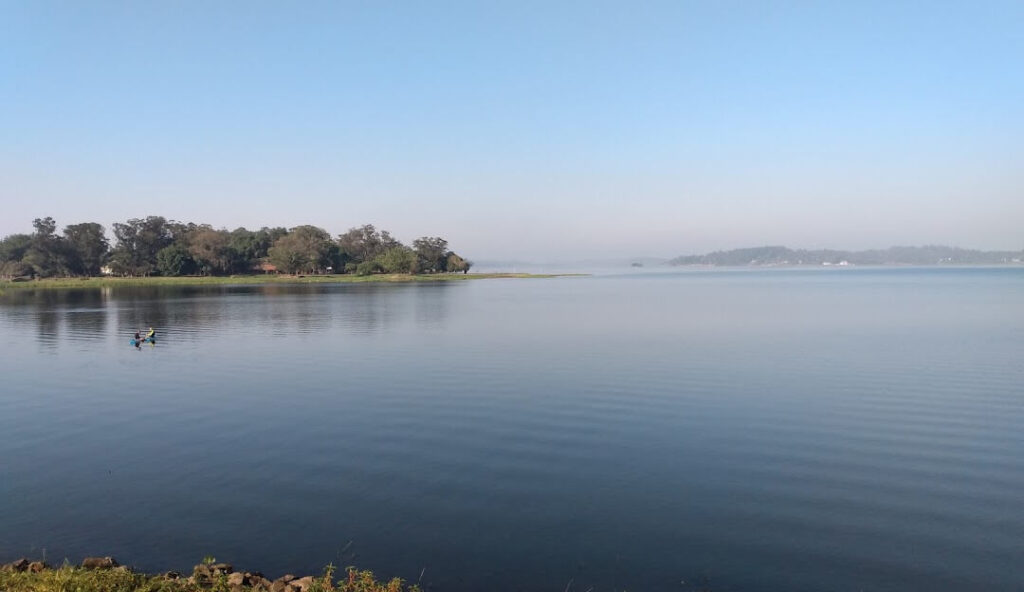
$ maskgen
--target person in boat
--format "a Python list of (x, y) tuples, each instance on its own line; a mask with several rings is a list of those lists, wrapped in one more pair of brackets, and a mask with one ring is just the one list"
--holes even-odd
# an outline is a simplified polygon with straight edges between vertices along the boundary
[(146, 335), (146, 339), (151, 341), (155, 341), (155, 330), (151, 327), (150, 326), (149, 330)]
[(134, 334), (134, 339), (137, 343), (138, 342), (141, 340), (140, 332), (138, 331), (137, 330)]

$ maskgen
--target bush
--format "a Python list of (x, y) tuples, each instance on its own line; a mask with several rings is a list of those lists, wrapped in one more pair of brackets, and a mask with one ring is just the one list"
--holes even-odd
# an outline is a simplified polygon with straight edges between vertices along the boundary
[(0, 277), (7, 278), (14, 278), (33, 275), (33, 270), (30, 265), (17, 261), (0, 262)]
[(416, 272), (418, 262), (416, 254), (412, 249), (402, 246), (398, 246), (389, 249), (377, 256), (375, 260), (383, 271), (387, 273), (404, 273), (411, 274)]
[(379, 263), (375, 261), (367, 261), (358, 264), (356, 268), (356, 275), (361, 276), (366, 276), (383, 271)]
[[(234, 590), (247, 592), (257, 589), (248, 585), (230, 586), (223, 575), (204, 584), (191, 582), (187, 579), (169, 579), (163, 576), (134, 573), (125, 568), (105, 569), (85, 569), (66, 565), (56, 569), (44, 569), (38, 572), (24, 571), (0, 568), (0, 590), (7, 592), (227, 592)], [(335, 580), (333, 566), (328, 566), (323, 575), (313, 578), (312, 585), (307, 588), (308, 592), (420, 592), (418, 585), (410, 585), (397, 577), (388, 581), (378, 580), (372, 572), (359, 570), (349, 567), (343, 579)]]
[(179, 244), (173, 244), (162, 249), (157, 254), (157, 268), (161, 275), (171, 277), (193, 274), (196, 270), (196, 264), (189, 252), (185, 247)]

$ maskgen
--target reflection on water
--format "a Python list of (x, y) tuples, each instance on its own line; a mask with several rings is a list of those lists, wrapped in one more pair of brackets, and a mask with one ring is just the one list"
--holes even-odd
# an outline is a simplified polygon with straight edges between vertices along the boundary
[[(353, 563), (385, 574), (423, 580), (438, 590), (564, 589), (685, 591), (707, 584), (714, 590), (1018, 590), (1024, 555), (1024, 311), (1024, 269), (938, 269), (634, 274), (618, 277), (396, 285), (260, 286), (9, 292), (0, 304), (0, 562), (45, 547), (50, 558), (108, 554), (148, 570), (187, 569), (207, 553), (271, 575)], [(129, 334), (153, 325), (161, 338), (155, 347), (129, 348)]]
[[(144, 331), (149, 327), (158, 327), (162, 338), (188, 339), (195, 334), (210, 330), (212, 324), (226, 338), (255, 332), (280, 335), (338, 330), (359, 334), (372, 334), (386, 330), (392, 325), (412, 321), (416, 326), (435, 327), (444, 326), (449, 309), (445, 293), (453, 284), (446, 282), (405, 286), (365, 284), (345, 285), (273, 285), (206, 287), (133, 287), (90, 290), (14, 290), (0, 297), (0, 305), (6, 310), (4, 321), (22, 332), (30, 322), (39, 344), (49, 348), (58, 348), (62, 339), (76, 341), (107, 341), (111, 332), (126, 337), (138, 330)], [(239, 301), (245, 301), (245, 308), (238, 308)]]

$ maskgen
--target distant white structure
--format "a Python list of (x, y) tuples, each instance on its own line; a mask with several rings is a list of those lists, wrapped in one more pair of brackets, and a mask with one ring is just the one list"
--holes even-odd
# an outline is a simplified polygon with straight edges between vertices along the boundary
[(113, 271), (111, 267), (109, 266), (101, 266), (100, 271), (101, 275), (108, 276), (113, 275)]

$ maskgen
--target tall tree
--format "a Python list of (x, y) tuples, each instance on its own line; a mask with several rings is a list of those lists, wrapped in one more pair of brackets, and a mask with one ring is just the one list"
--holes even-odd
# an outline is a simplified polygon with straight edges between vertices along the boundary
[(251, 262), (265, 256), (265, 252), (269, 245), (264, 245), (265, 235), (261, 235), (259, 231), (250, 231), (243, 227), (231, 231), (229, 239), (229, 245), (239, 257), (247, 262)]
[[(280, 238), (287, 235), (289, 231), (283, 227), (262, 227), (259, 231), (261, 236), (261, 240), (265, 245), (266, 249), (268, 249)], [(266, 256), (265, 251), (261, 256)]]
[(449, 251), (446, 256), (446, 271), (455, 273), (456, 272), (461, 272), (466, 274), (472, 266), (472, 262), (463, 258), (454, 252)]
[(49, 277), (59, 275), (67, 275), (69, 271), (67, 246), (64, 240), (56, 234), (56, 222), (51, 217), (33, 219), (33, 226), (35, 231), (31, 236), (30, 246), (23, 257), (22, 261), (30, 266), (34, 274), (40, 277)]
[(25, 234), (14, 234), (3, 238), (0, 242), (0, 277), (9, 278), (29, 275), (33, 273), (32, 267), (22, 261), (32, 244), (32, 236)]
[(37, 218), (33, 220), (32, 224), (35, 231), (34, 233), (34, 237), (54, 237), (55, 235), (57, 225), (55, 221), (52, 217), (48, 217), (44, 218)]
[(161, 275), (169, 277), (187, 275), (195, 273), (197, 268), (195, 262), (192, 258), (187, 247), (182, 244), (176, 242), (159, 251), (157, 255), (157, 269)]
[(390, 249), (401, 246), (400, 242), (387, 231), (383, 230), (378, 231), (373, 225), (368, 224), (360, 227), (354, 227), (338, 237), (338, 244), (345, 261), (357, 263), (371, 261), (379, 255)]
[(4, 237), (0, 242), (0, 262), (20, 262), (31, 245), (32, 241), (32, 236), (27, 234), (15, 234)]
[(197, 224), (193, 222), (184, 223), (175, 221), (168, 221), (165, 226), (168, 235), (172, 243), (179, 244), (185, 247), (189, 246), (191, 242), (191, 237), (196, 233), (202, 230), (209, 230), (213, 228), (208, 224)]
[(414, 241), (413, 246), (418, 258), (420, 272), (427, 273), (433, 273), (445, 271), (447, 262), (448, 244), (445, 239), (438, 237), (422, 237)]
[(67, 226), (63, 230), (64, 238), (68, 245), (71, 256), (70, 266), (73, 273), (93, 276), (98, 275), (109, 250), (109, 245), (103, 226), (97, 223), (81, 223)]
[(326, 231), (317, 227), (305, 225), (291, 229), (288, 234), (278, 239), (269, 250), (270, 261), (281, 271), (288, 273), (323, 273), (330, 267), (336, 265), (338, 256), (338, 248)]
[(202, 229), (190, 235), (190, 241), (189, 252), (203, 274), (210, 275), (227, 274), (234, 270), (240, 258), (238, 252), (231, 247), (231, 235), (226, 231), (222, 230)]
[(238, 228), (231, 232), (230, 245), (238, 254), (241, 259), (236, 263), (240, 266), (236, 271), (240, 270), (243, 263), (246, 272), (255, 265), (266, 258), (269, 250), (278, 239), (288, 234), (287, 228), (272, 228), (264, 227), (257, 231), (250, 231), (244, 228)]
[(405, 273), (409, 274), (417, 272), (418, 267), (418, 262), (416, 253), (408, 247), (402, 246), (397, 246), (389, 249), (377, 256), (374, 260), (383, 271), (387, 273)]
[(113, 232), (118, 243), (111, 255), (111, 265), (119, 274), (148, 276), (156, 270), (156, 257), (158, 252), (172, 243), (174, 239), (171, 232), (174, 227), (168, 223), (166, 219), (160, 216), (150, 216), (144, 219), (131, 219), (124, 223), (113, 223)]

